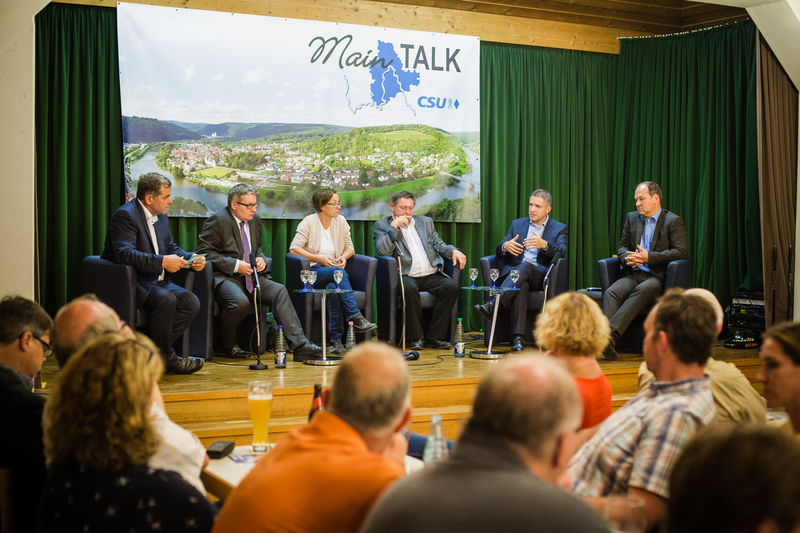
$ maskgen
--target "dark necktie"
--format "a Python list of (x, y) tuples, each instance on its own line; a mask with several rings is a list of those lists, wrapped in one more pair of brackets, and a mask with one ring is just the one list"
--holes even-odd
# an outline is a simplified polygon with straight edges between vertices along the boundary
[[(246, 233), (245, 228), (246, 222), (242, 221), (240, 225), (241, 236), (243, 245), (243, 260), (249, 263), (251, 251), (250, 246), (249, 240)], [(246, 282), (246, 287), (248, 292), (252, 294), (253, 288), (253, 280), (251, 275), (245, 276)]]

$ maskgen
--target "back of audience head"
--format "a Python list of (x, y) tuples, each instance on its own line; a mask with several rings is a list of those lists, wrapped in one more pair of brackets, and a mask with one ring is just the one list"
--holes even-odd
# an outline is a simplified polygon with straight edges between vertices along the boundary
[(396, 430), (410, 408), (410, 379), (407, 366), (397, 350), (382, 343), (368, 342), (359, 345), (348, 354), (337, 371), (332, 388), (324, 393), (327, 410), (345, 421), (362, 434), (371, 433), (390, 434)]
[(18, 296), (6, 296), (0, 302), (0, 345), (3, 355), (2, 362), (31, 377), (39, 371), (48, 351), (48, 342), (53, 323), (51, 319), (41, 306), (31, 300)]
[(112, 333), (98, 338), (73, 355), (58, 375), (56, 384), (45, 407), (43, 424), (44, 428), (45, 453), (48, 464), (74, 463), (98, 469), (115, 471), (128, 466), (146, 464), (158, 447), (158, 438), (149, 415), (153, 387), (163, 372), (163, 363), (156, 346), (145, 335), (137, 334), (135, 342), (118, 334)]
[[(712, 348), (717, 336), (717, 325), (716, 316), (713, 308), (704, 297), (693, 294), (688, 294), (684, 289), (669, 289), (659, 300), (647, 319), (651, 325), (653, 338), (658, 338), (661, 332), (665, 333), (670, 347), (680, 362), (686, 365), (696, 364), (703, 366), (711, 354)], [(645, 330), (649, 329), (646, 323)]]
[(86, 294), (72, 300), (60, 308), (55, 316), (52, 340), (53, 350), (60, 367), (65, 365), (70, 356), (95, 339), (107, 333), (120, 333), (129, 338), (133, 338), (133, 333), (112, 308), (102, 302), (93, 294)]
[(515, 358), (491, 367), (479, 384), (474, 401), (472, 415), (461, 438), (471, 435), (484, 435), (501, 439), (534, 461), (546, 466), (535, 473), (551, 482), (559, 475), (574, 452), (570, 438), (581, 425), (582, 404), (578, 391), (570, 374), (554, 360), (539, 355)]
[(791, 533), (800, 528), (800, 446), (794, 438), (778, 429), (752, 424), (712, 425), (700, 431), (689, 443), (675, 465), (671, 474), (667, 524), (669, 533)]
[(538, 316), (534, 335), (540, 347), (559, 355), (596, 356), (601, 353), (608, 343), (610, 328), (608, 320), (603, 314), (601, 308), (586, 295), (574, 292), (568, 292), (555, 297)]

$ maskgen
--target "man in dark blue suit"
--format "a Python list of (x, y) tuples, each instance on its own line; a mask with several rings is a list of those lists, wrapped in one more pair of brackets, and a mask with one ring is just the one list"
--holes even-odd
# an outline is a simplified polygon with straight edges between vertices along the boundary
[[(542, 290), (544, 278), (554, 256), (559, 253), (563, 257), (566, 253), (568, 230), (567, 226), (549, 217), (553, 197), (544, 189), (537, 189), (531, 195), (529, 205), (529, 217), (514, 220), (502, 242), (497, 246), (496, 253), (500, 266), (499, 278), (502, 287), (512, 287), (514, 283), (508, 275), (512, 269), (520, 272), (516, 286), (521, 290), (502, 293), (499, 300), (500, 304), (511, 309), (512, 333), (512, 351), (523, 351), (529, 290)], [(494, 301), (474, 306), (485, 317), (491, 319), (494, 311)]]
[[(118, 208), (109, 222), (103, 255), (106, 260), (133, 266), (137, 275), (137, 300), (143, 308), (149, 311), (148, 328), (149, 336), (160, 349), (164, 358), (167, 373), (184, 374), (192, 373), (202, 368), (204, 361), (200, 359), (179, 357), (172, 347), (173, 341), (181, 336), (195, 318), (199, 310), (199, 300), (194, 294), (170, 281), (170, 274), (190, 265), (188, 261), (194, 254), (185, 251), (175, 244), (168, 226), (167, 212), (171, 202), (171, 181), (159, 173), (151, 173), (140, 176), (136, 198)], [(191, 268), (198, 271), (204, 267), (205, 259), (200, 257), (191, 262)]]

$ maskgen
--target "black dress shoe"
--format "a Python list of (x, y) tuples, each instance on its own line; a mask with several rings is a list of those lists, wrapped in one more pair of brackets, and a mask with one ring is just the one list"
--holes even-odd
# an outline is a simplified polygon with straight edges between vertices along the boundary
[(184, 358), (178, 357), (169, 360), (166, 365), (166, 373), (171, 374), (190, 374), (198, 371), (204, 367), (204, 360), (199, 358), (189, 357)]
[(231, 349), (228, 350), (224, 349), (214, 350), (213, 353), (218, 356), (234, 359), (250, 359), (250, 354), (241, 349), (238, 345), (234, 345)]
[(616, 343), (620, 336), (619, 333), (612, 329), (610, 337), (608, 346), (604, 349), (603, 355), (604, 359), (608, 361), (616, 361), (618, 358), (618, 354), (615, 348), (616, 347)]
[(306, 341), (303, 345), (296, 347), (293, 352), (293, 360), (296, 362), (302, 362), (308, 359), (317, 358), (321, 357), (322, 352), (322, 348), (310, 341)]
[(513, 336), (511, 343), (511, 352), (520, 352), (524, 350), (524, 346), (525, 344), (523, 336)]
[(377, 329), (377, 324), (367, 321), (362, 315), (358, 315), (358, 316), (352, 319), (354, 331), (357, 333), (365, 333)]
[[(422, 339), (415, 339), (407, 342), (405, 348), (408, 350), (421, 350), (425, 347)], [(402, 350), (402, 341), (399, 346)]]
[(484, 304), (478, 304), (474, 306), (474, 310), (475, 309), (480, 312), (481, 315), (487, 319), (492, 320), (494, 312), (494, 305), (493, 300), (489, 302)]
[(346, 350), (344, 346), (341, 342), (335, 342), (330, 352), (331, 353), (338, 356), (342, 356), (346, 354)]
[(451, 343), (428, 336), (425, 339), (425, 346), (436, 349), (450, 349), (453, 347)]

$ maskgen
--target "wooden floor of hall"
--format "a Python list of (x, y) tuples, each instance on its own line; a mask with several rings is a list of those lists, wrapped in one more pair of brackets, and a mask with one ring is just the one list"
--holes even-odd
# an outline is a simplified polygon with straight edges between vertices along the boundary
[[(216, 440), (231, 440), (239, 444), (249, 444), (252, 433), (246, 395), (248, 381), (256, 379), (272, 381), (274, 396), (270, 433), (271, 441), (305, 422), (313, 394), (313, 385), (319, 383), (326, 387), (332, 384), (337, 367), (316, 367), (292, 362), (289, 354), (286, 370), (274, 369), (272, 353), (268, 352), (262, 360), (270, 365), (268, 370), (256, 371), (247, 368), (255, 360), (243, 361), (216, 357), (199, 372), (188, 376), (164, 375), (159, 383), (170, 418), (195, 434), (207, 445)], [(447, 438), (456, 438), (464, 421), (468, 418), (475, 388), (489, 366), (497, 362), (468, 358), (454, 358), (452, 350), (425, 349), (421, 351), (419, 360), (408, 362), (412, 380), (412, 401), (414, 405), (413, 431), (427, 434), (432, 414), (442, 415)], [(614, 409), (618, 408), (636, 393), (638, 368), (643, 359), (642, 354), (621, 352), (618, 361), (610, 362), (600, 359), (600, 364), (612, 386)], [(720, 340), (713, 349), (713, 357), (736, 364), (760, 393), (761, 387), (756, 378), (760, 365), (757, 349), (726, 349)], [(47, 392), (52, 386), (58, 370), (55, 358), (50, 356), (42, 368), (43, 392)], [(482, 334), (468, 333), (467, 351), (485, 349)], [(531, 355), (541, 353), (529, 343), (521, 355)], [(507, 351), (510, 346), (506, 343), (497, 346), (498, 350)]]

